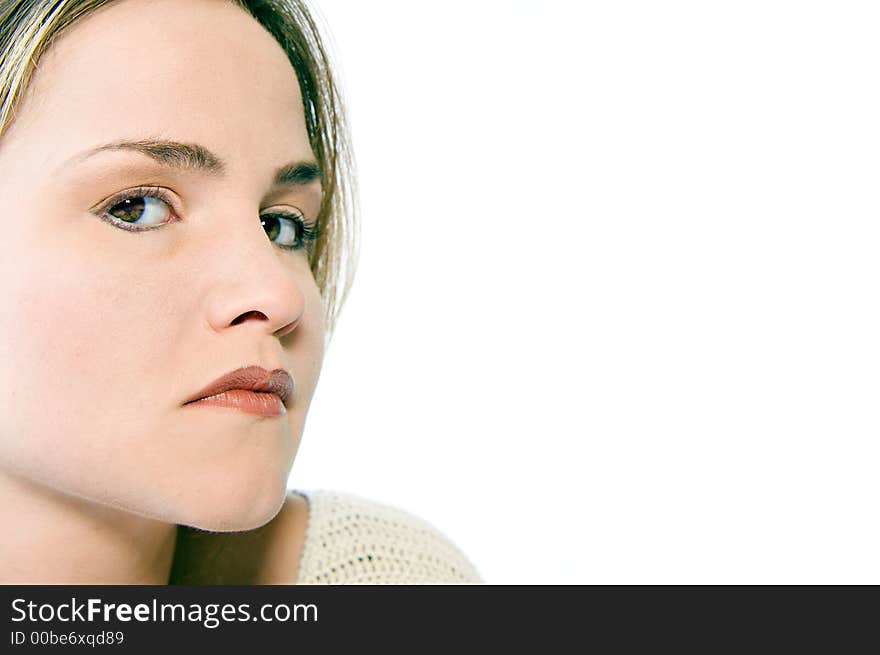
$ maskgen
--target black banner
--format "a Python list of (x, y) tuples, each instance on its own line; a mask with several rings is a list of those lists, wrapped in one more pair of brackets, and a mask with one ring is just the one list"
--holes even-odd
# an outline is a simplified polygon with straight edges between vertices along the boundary
[(236, 587), (60, 586), (0, 586), (5, 626), (0, 652), (10, 653), (49, 649), (120, 652), (160, 647), (232, 650), (271, 646), (298, 648), (306, 645), (335, 653), (334, 647), (394, 648), (413, 652), (440, 647), (468, 653), (474, 648), (513, 645), (543, 652), (578, 652), (601, 643), (605, 652), (629, 652), (632, 647), (712, 648), (723, 645), (760, 651), (787, 648), (796, 643), (839, 648), (847, 643), (873, 646), (876, 639), (870, 631), (875, 619), (879, 595), (875, 587), (621, 587), (476, 585), (472, 586), (296, 586)]

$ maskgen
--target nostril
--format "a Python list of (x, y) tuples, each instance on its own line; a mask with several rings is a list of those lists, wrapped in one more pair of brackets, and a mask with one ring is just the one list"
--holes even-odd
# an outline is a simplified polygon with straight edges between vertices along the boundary
[(241, 315), (232, 321), (232, 325), (237, 325), (251, 317), (255, 317), (264, 320), (268, 320), (266, 316), (262, 313), (256, 310), (252, 310)]

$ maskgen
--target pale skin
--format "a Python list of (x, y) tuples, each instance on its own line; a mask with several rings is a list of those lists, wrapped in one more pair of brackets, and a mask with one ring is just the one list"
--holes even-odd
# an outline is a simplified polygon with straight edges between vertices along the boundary
[[(323, 360), (323, 305), (304, 250), (283, 250), (260, 222), (268, 209), (299, 213), (314, 222), (321, 202), (321, 182), (273, 185), (279, 167), (313, 161), (295, 72), (273, 37), (240, 8), (221, 0), (119, 0), (85, 17), (64, 33), (43, 58), (10, 131), (0, 139), (0, 208), (4, 245), (0, 271), (0, 523), (9, 527), (0, 541), (0, 583), (166, 584), (171, 569), (177, 523), (220, 532), (230, 548), (219, 579), (264, 584), (294, 582), (308, 506), (285, 488)], [(228, 408), (182, 406), (185, 400), (221, 375), (247, 365), (287, 369), (296, 384), (293, 403), (282, 417), (255, 416)], [(146, 139), (201, 145), (224, 162), (222, 174), (164, 165), (145, 153), (119, 148), (84, 158), (82, 153), (110, 142)], [(162, 224), (152, 231), (130, 232), (102, 220), (94, 212), (104, 199), (137, 187), (161, 187), (176, 207), (155, 200), (147, 224)]]

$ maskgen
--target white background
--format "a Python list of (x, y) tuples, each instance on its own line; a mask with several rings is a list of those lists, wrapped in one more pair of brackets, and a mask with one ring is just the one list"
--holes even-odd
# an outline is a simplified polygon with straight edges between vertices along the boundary
[(880, 188), (880, 23), (871, 2), (567, 2), (318, 0), (332, 38), (349, 107), (360, 174), (363, 240), (357, 280), (329, 351), (290, 486), (344, 490), (411, 511), (436, 525), (464, 551), (489, 583), (880, 583), (878, 524), (878, 327), (878, 192)]

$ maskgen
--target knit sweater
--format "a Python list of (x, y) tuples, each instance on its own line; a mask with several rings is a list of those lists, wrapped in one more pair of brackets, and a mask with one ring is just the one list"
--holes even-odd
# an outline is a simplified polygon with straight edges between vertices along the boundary
[(431, 524), (402, 510), (346, 493), (322, 490), (304, 491), (296, 489), (296, 493), (306, 498), (309, 508), (308, 517), (296, 584), (461, 584), (482, 582), (474, 566), (456, 546)]

